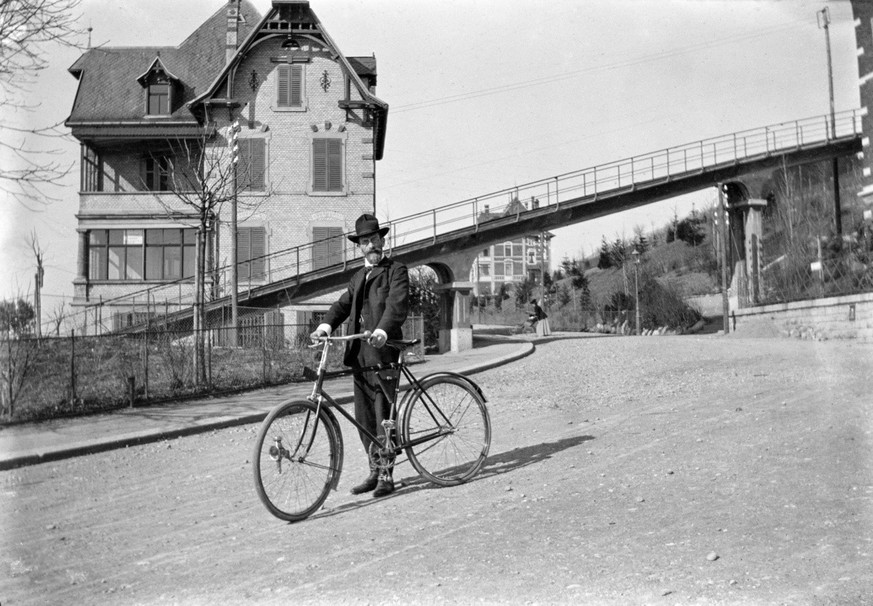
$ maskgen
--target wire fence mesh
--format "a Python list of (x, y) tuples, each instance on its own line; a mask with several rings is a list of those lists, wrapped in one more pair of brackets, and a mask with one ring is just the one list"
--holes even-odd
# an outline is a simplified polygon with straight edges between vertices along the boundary
[[(237, 329), (237, 347), (231, 347), (230, 328), (210, 328), (200, 332), (155, 329), (133, 335), (112, 335), (55, 337), (38, 339), (34, 337), (9, 338), (0, 341), (0, 362), (2, 423), (22, 422), (108, 411), (125, 407), (180, 400), (208, 394), (217, 394), (302, 381), (304, 366), (315, 366), (312, 349), (307, 348), (310, 325), (271, 324), (262, 317), (260, 321), (251, 318)], [(417, 316), (409, 318), (404, 326), (404, 338), (420, 339), (423, 334), (423, 320)], [(331, 368), (342, 367), (342, 348), (332, 348)], [(412, 361), (423, 359), (424, 347), (421, 343), (412, 350)], [(202, 354), (201, 375), (198, 371), (197, 356)]]

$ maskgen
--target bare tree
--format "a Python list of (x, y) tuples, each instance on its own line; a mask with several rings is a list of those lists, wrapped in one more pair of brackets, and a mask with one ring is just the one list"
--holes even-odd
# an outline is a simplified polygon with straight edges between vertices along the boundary
[(16, 300), (8, 300), (0, 301), (0, 414), (13, 418), (16, 401), (27, 386), (32, 375), (37, 356), (37, 340), (31, 337), (31, 327), (34, 315), (32, 306), (21, 296)]
[(49, 321), (55, 336), (60, 337), (61, 328), (68, 319), (65, 311), (66, 303), (62, 301), (55, 306), (55, 307), (49, 314)]
[(165, 162), (167, 181), (173, 191), (173, 201), (161, 196), (155, 196), (168, 215), (178, 219), (180, 208), (184, 210), (191, 227), (196, 228), (194, 291), (194, 344), (195, 380), (198, 385), (206, 381), (204, 329), (206, 325), (205, 316), (205, 305), (214, 294), (214, 289), (207, 289), (207, 282), (215, 282), (216, 265), (213, 247), (218, 218), (224, 205), (233, 204), (252, 213), (268, 197), (269, 191), (256, 198), (244, 197), (238, 199), (237, 190), (251, 183), (256, 177), (251, 166), (243, 161), (236, 169), (226, 138), (205, 132), (199, 139), (178, 139), (168, 141), (164, 156), (152, 156), (156, 161)]
[(59, 184), (72, 168), (74, 164), (66, 165), (54, 159), (62, 151), (45, 145), (46, 140), (65, 137), (60, 123), (33, 127), (14, 121), (13, 116), (19, 113), (34, 112), (39, 106), (27, 100), (27, 92), (41, 71), (49, 65), (47, 49), (52, 43), (77, 47), (83, 32), (79, 29), (77, 10), (81, 0), (0, 0), (0, 102), (0, 150), (7, 159), (0, 166), (0, 188), (20, 203), (27, 205), (27, 201), (44, 203), (52, 198), (45, 193), (45, 186)]
[(44, 278), (44, 268), (43, 264), (45, 252), (41, 246), (35, 230), (33, 230), (29, 237), (29, 245), (35, 257), (37, 269), (35, 276), (34, 295), (35, 329), (36, 337), (41, 339), (42, 333), (41, 323), (42, 315), (41, 290), (42, 290)]

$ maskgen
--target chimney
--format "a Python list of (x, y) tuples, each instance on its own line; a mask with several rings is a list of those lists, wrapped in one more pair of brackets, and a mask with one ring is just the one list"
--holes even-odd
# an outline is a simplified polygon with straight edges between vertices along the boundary
[(535, 210), (539, 208), (539, 200), (536, 198), (532, 196), (531, 199), (531, 210)]
[(238, 47), (239, 19), (239, 0), (228, 0), (227, 9), (227, 24), (226, 47), (226, 63), (230, 63), (236, 53)]
[(489, 206), (490, 205), (486, 204), (484, 206), (484, 213), (488, 213), (489, 211)]

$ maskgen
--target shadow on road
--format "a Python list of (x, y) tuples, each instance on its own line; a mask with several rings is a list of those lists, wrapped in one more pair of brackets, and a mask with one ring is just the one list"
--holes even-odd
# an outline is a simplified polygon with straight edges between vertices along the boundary
[[(595, 438), (589, 435), (564, 438), (556, 441), (518, 448), (502, 453), (492, 455), (487, 458), (480, 473), (468, 483), (473, 483), (500, 475), (534, 464), (549, 458), (558, 452), (578, 446)], [(343, 503), (332, 509), (324, 510), (313, 516), (312, 519), (334, 516), (375, 504), (386, 499), (391, 499), (423, 490), (433, 490), (441, 488), (418, 476), (401, 478), (398, 482), (400, 486), (391, 496), (376, 500), (367, 495), (362, 496), (362, 500), (348, 503)]]

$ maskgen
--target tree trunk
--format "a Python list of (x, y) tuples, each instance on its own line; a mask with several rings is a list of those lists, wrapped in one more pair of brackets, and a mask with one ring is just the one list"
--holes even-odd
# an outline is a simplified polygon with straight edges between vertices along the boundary
[(204, 247), (204, 230), (202, 222), (198, 228), (195, 249), (194, 303), (193, 323), (194, 361), (194, 381), (196, 386), (202, 385), (205, 379), (205, 365), (203, 341), (203, 296), (204, 276), (203, 272), (205, 252)]

